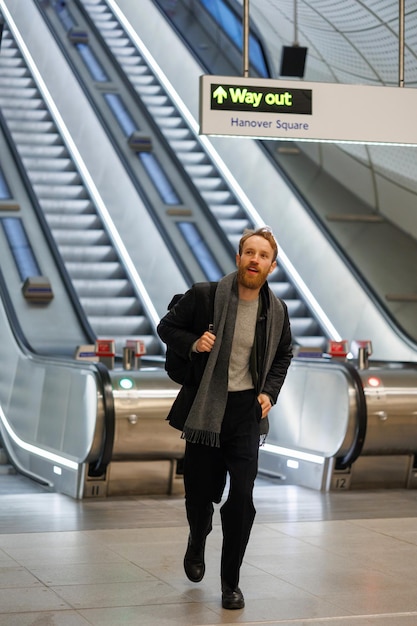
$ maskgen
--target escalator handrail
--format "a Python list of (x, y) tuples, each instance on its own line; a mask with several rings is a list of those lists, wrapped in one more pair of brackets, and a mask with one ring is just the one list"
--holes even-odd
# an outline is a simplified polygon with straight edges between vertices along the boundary
[(104, 416), (103, 435), (100, 453), (97, 459), (94, 463), (90, 463), (89, 472), (89, 476), (99, 477), (105, 474), (106, 470), (112, 459), (115, 430), (115, 406), (111, 379), (108, 368), (102, 363), (98, 361), (95, 365), (99, 375), (104, 408)]
[(365, 440), (367, 428), (367, 411), (366, 400), (361, 378), (356, 368), (353, 364), (347, 362), (343, 364), (349, 374), (355, 390), (357, 411), (356, 411), (355, 434), (353, 442), (347, 452), (342, 456), (336, 458), (336, 463), (335, 467), (338, 471), (346, 469), (356, 461), (362, 452)]

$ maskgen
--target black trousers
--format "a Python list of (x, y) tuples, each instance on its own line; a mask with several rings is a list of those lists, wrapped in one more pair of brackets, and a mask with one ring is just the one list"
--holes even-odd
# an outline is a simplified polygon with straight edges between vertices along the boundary
[(259, 424), (261, 417), (261, 408), (253, 389), (245, 391), (229, 393), (220, 435), (220, 448), (187, 442), (184, 461), (184, 476), (186, 511), (193, 543), (201, 544), (212, 529), (213, 504), (221, 501), (227, 477), (229, 473), (229, 494), (220, 510), (223, 536), (221, 563), (221, 580), (232, 588), (238, 586), (240, 569), (256, 513), (253, 501), (253, 488), (258, 469), (259, 435)]

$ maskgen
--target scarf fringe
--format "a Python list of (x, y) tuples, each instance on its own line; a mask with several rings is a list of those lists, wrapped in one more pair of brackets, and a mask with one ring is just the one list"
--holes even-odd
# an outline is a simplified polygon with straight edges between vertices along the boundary
[(180, 437), (191, 443), (197, 443), (214, 447), (220, 447), (220, 437), (219, 433), (202, 430), (198, 430), (190, 428), (185, 426), (183, 431)]
[[(219, 433), (212, 432), (201, 430), (195, 430), (190, 428), (184, 427), (184, 430), (181, 435), (181, 438), (191, 443), (197, 443), (210, 446), (211, 447), (220, 447), (220, 438)], [(264, 445), (268, 434), (261, 434), (259, 440), (259, 447), (265, 446)]]

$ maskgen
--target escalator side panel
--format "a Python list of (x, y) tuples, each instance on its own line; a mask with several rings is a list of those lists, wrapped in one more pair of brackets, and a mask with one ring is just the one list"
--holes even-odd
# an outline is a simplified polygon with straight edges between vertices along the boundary
[(272, 409), (270, 415), (270, 432), (268, 436), (268, 443), (299, 450), (311, 451), (326, 457), (338, 455), (346, 451), (354, 438), (354, 426), (357, 409), (355, 399), (352, 395), (353, 387), (345, 371), (336, 367), (321, 367), (307, 366), (294, 360), (290, 366), (286, 380), (276, 404)]
[(0, 438), (11, 461), (20, 472), (45, 484), (50, 488), (76, 498), (81, 497), (81, 489), (85, 464), (99, 455), (103, 436), (104, 413), (103, 400), (100, 394), (99, 376), (94, 366), (50, 358), (37, 357), (28, 353), (18, 339), (19, 329), (12, 330), (4, 303), (4, 293), (0, 305), (0, 344), (1, 348), (0, 371)]

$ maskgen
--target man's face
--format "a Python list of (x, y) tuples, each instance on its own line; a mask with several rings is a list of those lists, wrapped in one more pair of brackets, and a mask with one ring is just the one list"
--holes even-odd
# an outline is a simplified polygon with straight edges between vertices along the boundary
[(238, 282), (244, 287), (250, 289), (259, 290), (265, 282), (268, 276), (276, 268), (276, 261), (273, 261), (273, 250), (269, 242), (261, 236), (254, 235), (250, 237), (244, 242), (241, 255), (236, 254), (236, 262), (238, 270)]

